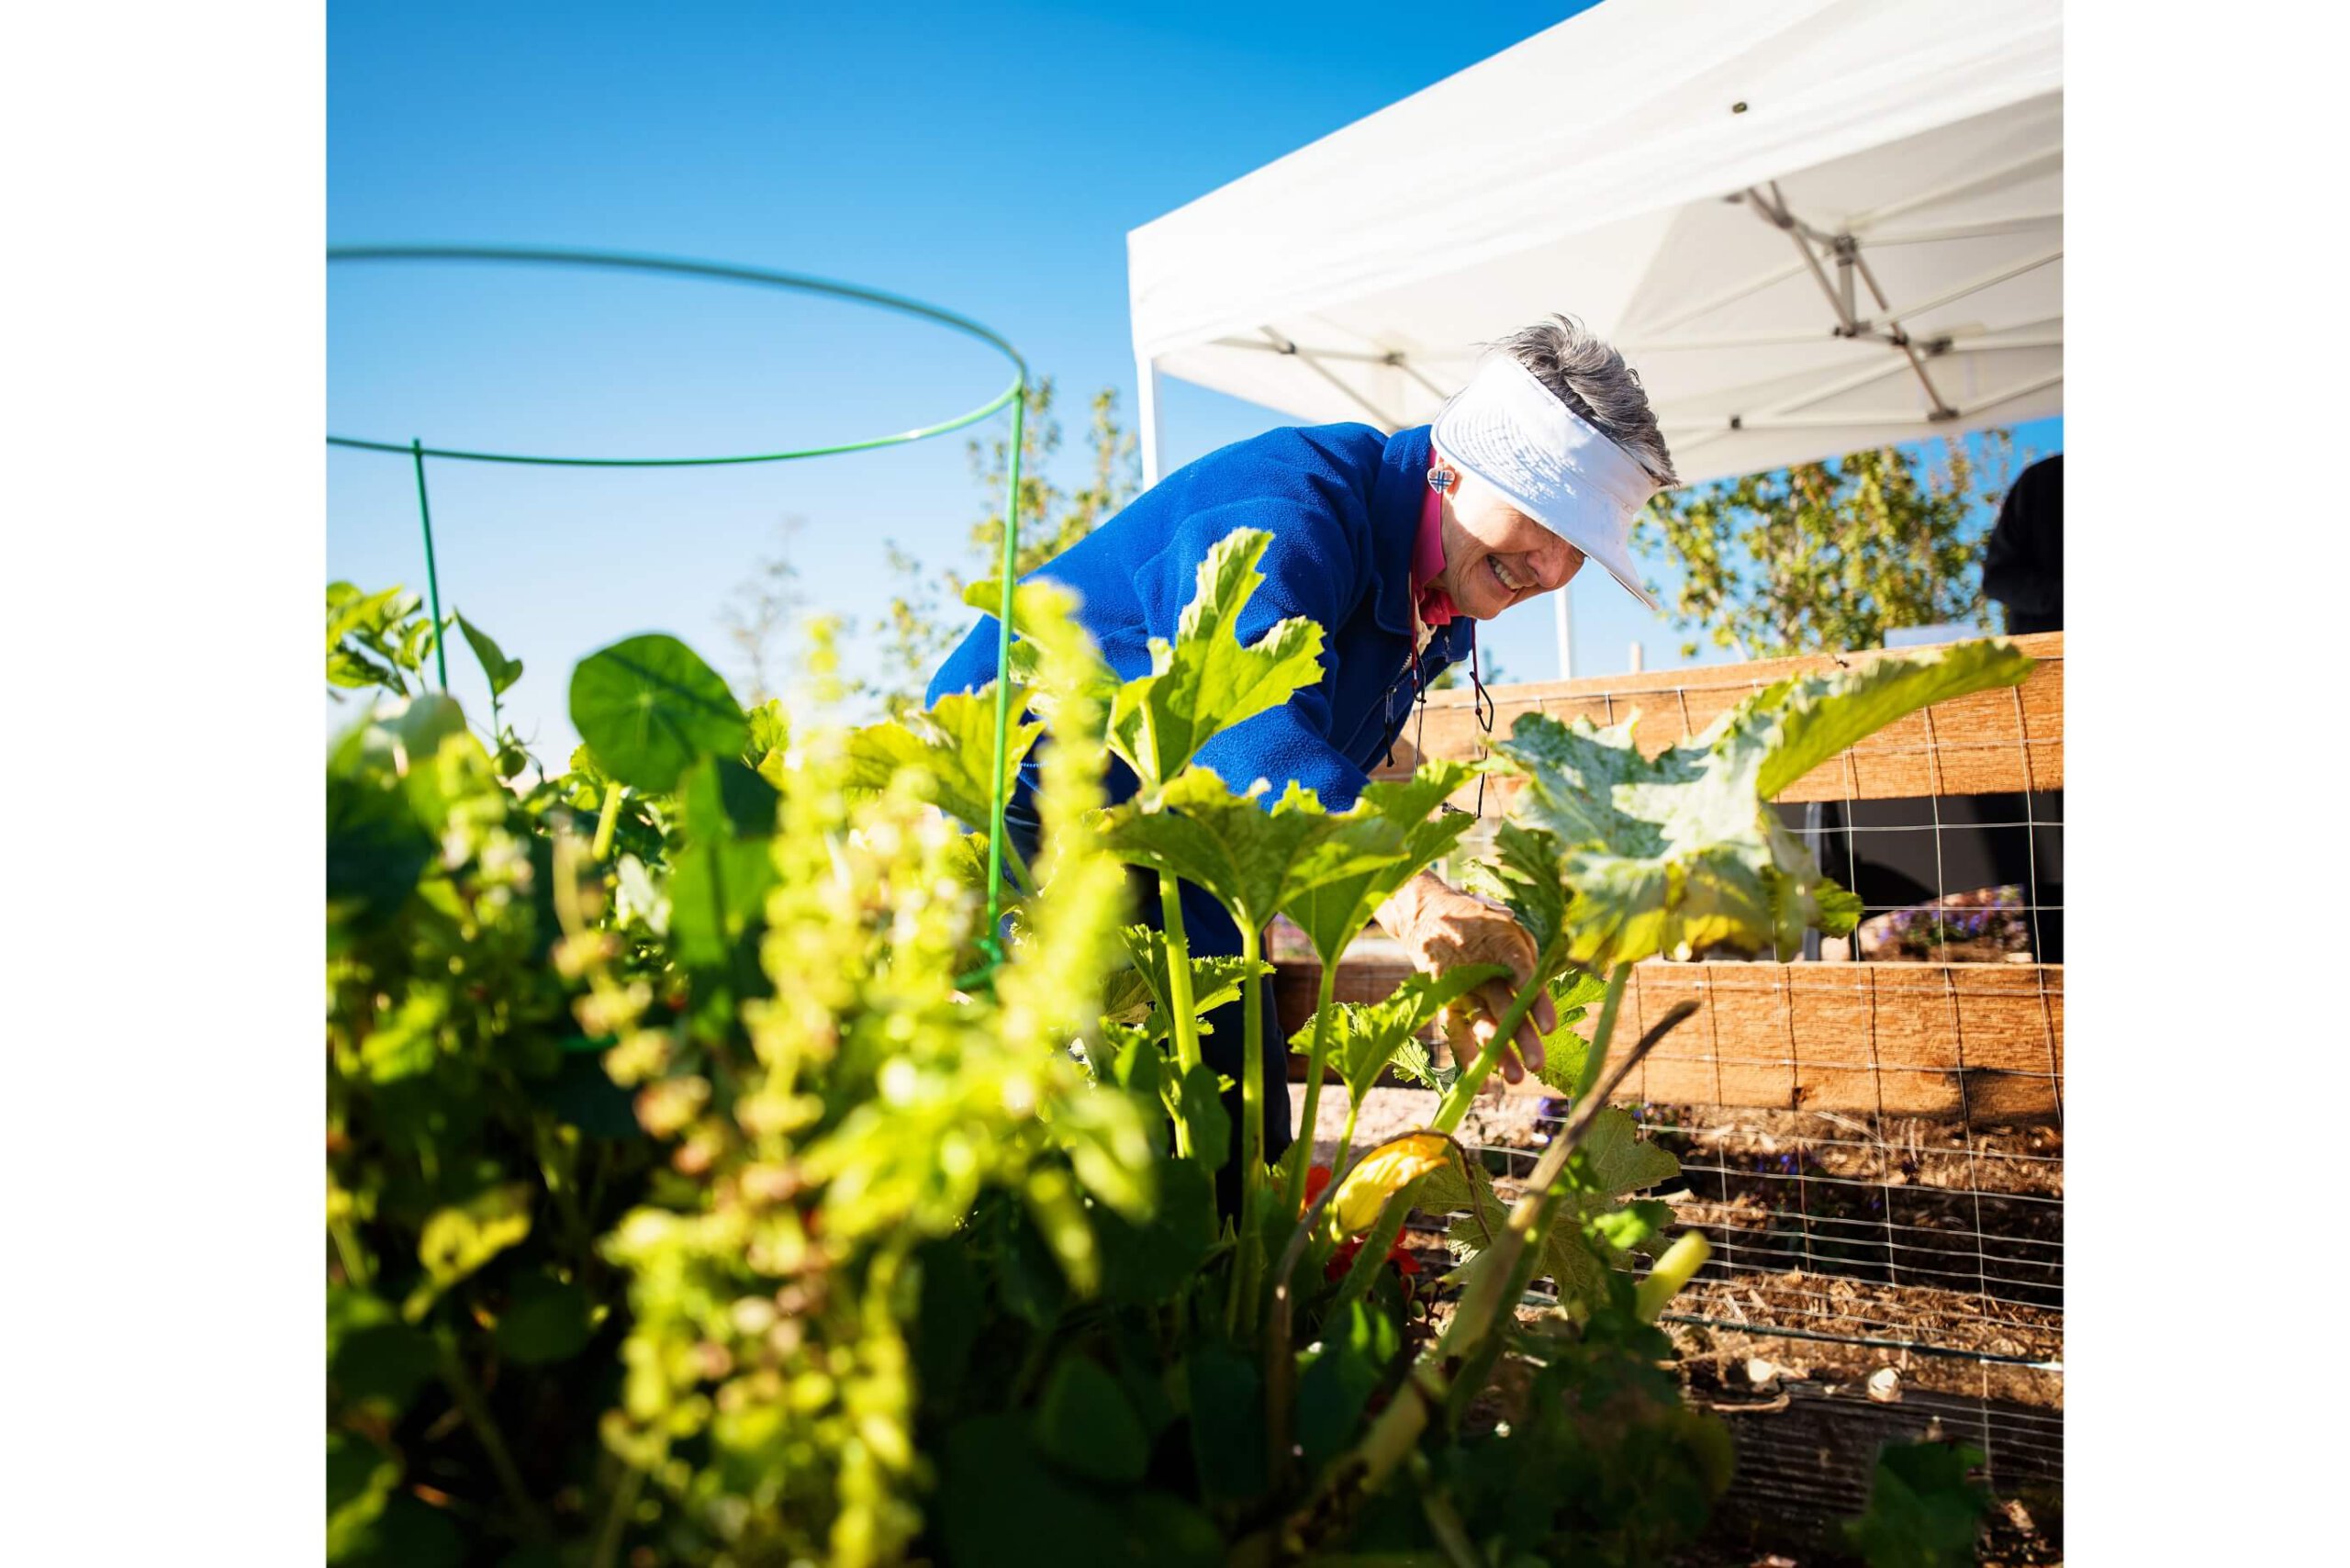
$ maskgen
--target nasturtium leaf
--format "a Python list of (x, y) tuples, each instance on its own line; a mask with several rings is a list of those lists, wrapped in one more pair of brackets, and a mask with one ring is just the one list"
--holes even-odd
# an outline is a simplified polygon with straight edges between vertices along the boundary
[(670, 935), (677, 962), (689, 969), (713, 970), (725, 969), (736, 946), (761, 919), (767, 893), (778, 877), (773, 857), (765, 840), (724, 838), (689, 842), (678, 851), (668, 885)]
[(529, 1234), (531, 1190), (526, 1183), (513, 1182), (493, 1186), (462, 1204), (438, 1209), (425, 1222), (419, 1241), (419, 1258), (434, 1286), (443, 1289), (463, 1280), (501, 1252), (521, 1241)]
[(1046, 1457), (1075, 1474), (1099, 1483), (1129, 1484), (1141, 1479), (1149, 1457), (1149, 1439), (1114, 1377), (1080, 1350), (1066, 1351), (1054, 1368), (1036, 1412), (1035, 1428), (1038, 1447)]
[(513, 687), (523, 673), (523, 662), (518, 659), (509, 659), (492, 638), (458, 613), (455, 617), (459, 629), (479, 662), (487, 679), (493, 698), (499, 697)]
[[(1696, 737), (1646, 758), (1634, 742), (1633, 720), (1601, 730), (1580, 719), (1569, 726), (1540, 713), (1522, 716), (1495, 753), (1527, 778), (1499, 839), (1498, 877), (1528, 925), (1565, 924), (1570, 958), (1603, 969), (1662, 953), (1684, 956), (1716, 947), (1744, 951), (1792, 948), (1807, 929), (1848, 930), (1858, 906), (1822, 874), (1809, 852), (1768, 807), (1769, 797), (1843, 747), (1921, 706), (2026, 678), (2031, 658), (1996, 639), (1779, 683), (1745, 700)], [(1552, 903), (1571, 890), (1562, 915)]]
[[(985, 832), (992, 821), (993, 785), (990, 769), (995, 742), (994, 690), (991, 685), (975, 693), (950, 693), (926, 712), (909, 715), (905, 722), (889, 722), (859, 729), (851, 736), (849, 783), (857, 788), (882, 790), (901, 769), (918, 773), (923, 797), (968, 826)], [(1044, 731), (1043, 723), (1022, 720), (1026, 693), (1015, 691), (1007, 744), (1007, 780)]]
[(1256, 567), (1273, 536), (1262, 530), (1237, 529), (1212, 546), (1197, 569), (1195, 593), (1180, 616), (1175, 641), (1151, 640), (1152, 672), (1124, 683), (1111, 706), (1110, 744), (1136, 772), (1147, 790), (1172, 779), (1215, 734), (1287, 701), (1295, 689), (1319, 682), (1323, 628), (1304, 617), (1278, 622), (1245, 648), (1237, 639), (1237, 623), (1247, 600), (1265, 577)]
[(775, 788), (753, 770), (731, 757), (711, 756), (692, 766), (681, 783), (684, 827), (689, 835), (709, 839), (733, 834), (767, 839), (776, 832), (778, 794)]
[(569, 1359), (585, 1348), (593, 1333), (591, 1305), (586, 1292), (576, 1283), (562, 1282), (537, 1271), (517, 1277), (506, 1309), (498, 1316), (492, 1337), (502, 1354), (524, 1364), (543, 1364)]
[(749, 722), (722, 677), (681, 641), (657, 633), (629, 638), (592, 655), (574, 670), (568, 709), (576, 729), (606, 774), (634, 790), (657, 794), (670, 793), (691, 763), (703, 756), (739, 757), (748, 739)]

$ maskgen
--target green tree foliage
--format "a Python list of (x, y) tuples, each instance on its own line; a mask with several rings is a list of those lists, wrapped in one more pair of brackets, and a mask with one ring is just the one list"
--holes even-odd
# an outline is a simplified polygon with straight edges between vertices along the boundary
[[(878, 627), (878, 674), (871, 689), (885, 713), (898, 714), (916, 706), (930, 676), (968, 623), (955, 611), (974, 582), (1000, 575), (1009, 441), (1002, 437), (967, 444), (970, 468), (985, 510), (968, 534), (967, 569), (935, 570), (892, 541), (888, 545), (888, 568), (897, 587)], [(1089, 465), (1083, 483), (1066, 489), (1051, 475), (1064, 439), (1052, 377), (1044, 377), (1027, 390), (1022, 443), (1017, 575), (1024, 575), (1069, 548), (1127, 504), (1141, 488), (1137, 437), (1118, 422), (1118, 392), (1106, 386), (1093, 395), (1086, 435)]]
[[(1882, 448), (1663, 494), (1635, 525), (1635, 549), (1678, 566), (1683, 580), (1669, 607), (1676, 628), (1749, 659), (1881, 646), (1887, 632), (1914, 626), (1986, 623), (1976, 558), (1990, 520), (2016, 466), (2010, 431), (1996, 429), (1970, 442), (1945, 442), (1931, 463), (1899, 448)], [(1694, 658), (1701, 644), (1695, 636), (1681, 650)]]

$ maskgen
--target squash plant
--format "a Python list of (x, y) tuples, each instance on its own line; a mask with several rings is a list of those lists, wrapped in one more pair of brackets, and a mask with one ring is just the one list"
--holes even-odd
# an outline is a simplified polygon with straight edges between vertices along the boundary
[[(1337, 957), (1387, 893), (1452, 846), (1465, 820), (1433, 814), (1465, 770), (1441, 764), (1332, 813), (1305, 790), (1235, 790), (1195, 760), (1204, 742), (1318, 678), (1319, 629), (1286, 622), (1246, 646), (1233, 634), (1267, 539), (1240, 530), (1212, 553), (1175, 637), (1135, 681), (1113, 678), (1050, 584), (1023, 584), (1014, 601), (1013, 745), (1035, 751), (1040, 854), (1009, 860), (1004, 925), (988, 929), (986, 842), (994, 693), (949, 698), (905, 722), (850, 730), (833, 720), (834, 654), (820, 627), (793, 704), (744, 711), (709, 666), (674, 638), (632, 637), (581, 663), (570, 690), (582, 746), (565, 773), (526, 784), (496, 713), (486, 737), (418, 674), (437, 633), (402, 596), (330, 589), (330, 678), (383, 696), (329, 755), (329, 1552), (335, 1562), (1270, 1562), (1390, 1555), (1467, 1562), (1651, 1561), (1695, 1529), (1728, 1477), (1722, 1429), (1678, 1406), (1656, 1313), (1704, 1251), (1639, 1193), (1676, 1174), (1605, 1101), (1642, 1048), (1613, 1042), (1628, 964), (1655, 952), (1763, 943), (1852, 912), (1762, 805), (1803, 769), (1903, 711), (2023, 671), (1999, 644), (1773, 688), (1699, 739), (1646, 760), (1619, 732), (1523, 721), (1494, 763), (1528, 776), (1487, 876), (1536, 935), (1543, 958), (1495, 1041), (1549, 989), (1562, 1014), (1547, 1073), (1576, 1109), (1513, 1204), (1451, 1137), (1499, 1047), (1440, 1075), (1413, 1036), (1486, 971), (1416, 980), (1368, 1008), (1329, 1003)], [(1344, 1080), (1350, 1114), (1334, 1173), (1263, 1166), (1256, 935), (1277, 912), (1298, 921), (1324, 958), (1324, 996), (1293, 1047)], [(1246, 991), (1243, 1213), (1220, 1222), (1211, 1180), (1234, 1135), (1200, 1047), (1203, 1012)], [(1412, 1205), (1455, 1211), (1456, 1299), (1399, 1288), (1391, 1249)], [(1389, 1063), (1445, 1090), (1424, 1129), (1358, 1152), (1350, 1113)], [(1174, 897), (1187, 879), (1225, 904), (1250, 946), (1239, 960), (1192, 958)], [(1126, 865), (1157, 878), (1165, 935), (1132, 924)], [(1562, 1307), (1528, 1327), (1511, 1310), (1537, 1276), (1558, 1281)], [(521, 671), (465, 625), (497, 695)], [(1132, 801), (1104, 808), (1109, 755), (1142, 780)], [(1493, 1383), (1505, 1355), (1533, 1375)], [(1596, 1004), (1589, 1045), (1567, 1027)]]

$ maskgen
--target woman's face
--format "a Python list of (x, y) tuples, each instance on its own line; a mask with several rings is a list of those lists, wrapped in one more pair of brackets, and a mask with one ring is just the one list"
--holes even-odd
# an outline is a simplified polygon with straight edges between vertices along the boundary
[(1437, 463), (1456, 476), (1443, 497), (1442, 533), (1446, 565), (1441, 580), (1458, 612), (1483, 622), (1534, 596), (1561, 588), (1581, 568), (1583, 553), (1514, 508), (1492, 487), (1439, 457)]

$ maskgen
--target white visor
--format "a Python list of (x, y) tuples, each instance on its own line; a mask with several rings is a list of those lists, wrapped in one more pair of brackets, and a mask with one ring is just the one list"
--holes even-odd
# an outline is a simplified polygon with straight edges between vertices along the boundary
[(1628, 548), (1631, 525), (1661, 486), (1614, 442), (1561, 401), (1510, 354), (1488, 354), (1466, 386), (1447, 403), (1433, 423), (1433, 440), (1442, 454), (1492, 486), (1517, 509), (1599, 565), (1654, 612), (1662, 608), (1642, 585)]

